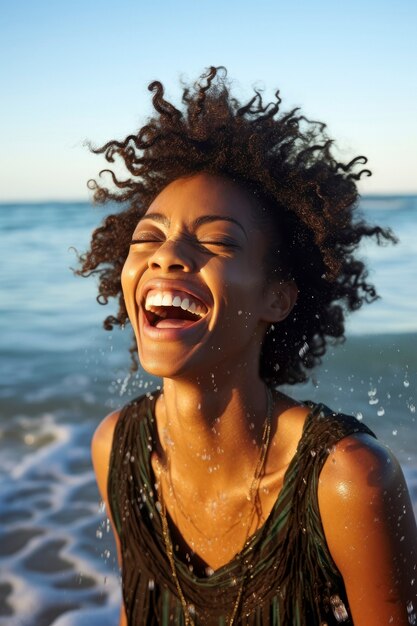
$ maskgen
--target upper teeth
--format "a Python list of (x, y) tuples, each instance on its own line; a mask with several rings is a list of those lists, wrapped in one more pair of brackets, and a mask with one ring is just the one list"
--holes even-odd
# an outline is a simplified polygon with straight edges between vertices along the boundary
[(155, 307), (180, 307), (185, 310), (197, 315), (202, 316), (206, 313), (205, 307), (200, 305), (198, 302), (194, 301), (190, 295), (183, 297), (167, 292), (154, 292), (148, 292), (145, 303), (145, 309), (150, 310)]

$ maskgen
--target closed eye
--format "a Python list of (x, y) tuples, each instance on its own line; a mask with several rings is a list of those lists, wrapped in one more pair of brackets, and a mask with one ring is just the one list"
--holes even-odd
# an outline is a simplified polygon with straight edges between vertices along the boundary
[(131, 242), (130, 245), (140, 244), (147, 243), (160, 243), (164, 241), (165, 240), (153, 234), (145, 233), (144, 234), (134, 238)]
[(223, 239), (224, 240), (198, 240), (201, 245), (224, 246), (222, 247), (236, 248), (241, 247), (235, 242), (236, 241)]
[[(165, 240), (163, 238), (153, 234), (145, 233), (134, 238), (130, 243), (130, 245), (140, 244), (147, 243), (161, 243)], [(217, 246), (222, 247), (236, 248), (240, 247), (235, 241), (222, 239), (224, 240), (198, 240), (198, 244), (202, 246)], [(191, 237), (187, 243), (193, 243)]]

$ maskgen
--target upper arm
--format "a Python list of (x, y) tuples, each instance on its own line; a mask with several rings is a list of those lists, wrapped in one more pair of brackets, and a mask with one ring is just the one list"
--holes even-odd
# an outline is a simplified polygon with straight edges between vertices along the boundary
[(417, 531), (411, 502), (400, 466), (390, 451), (368, 435), (361, 434), (348, 437), (341, 441), (330, 454), (321, 472), (318, 493), (320, 513), (327, 543), (331, 554), (343, 577), (355, 626), (405, 626), (413, 623), (411, 614), (417, 612)]
[(116, 411), (107, 416), (98, 426), (93, 436), (91, 444), (91, 453), (94, 470), (98, 487), (102, 498), (106, 506), (106, 511), (112, 525), (116, 543), (119, 565), (121, 565), (121, 555), (119, 538), (115, 528), (110, 509), (107, 488), (110, 460), (114, 431), (120, 413)]
[[(112, 527), (116, 545), (119, 566), (122, 567), (122, 562), (120, 542), (111, 514), (109, 503), (107, 486), (111, 453), (115, 426), (119, 417), (119, 411), (115, 411), (106, 417), (99, 425), (94, 433), (91, 445), (91, 453), (94, 470), (98, 487), (102, 498), (106, 506), (106, 511)], [(123, 602), (122, 601), (120, 616), (119, 626), (127, 626), (127, 618)]]

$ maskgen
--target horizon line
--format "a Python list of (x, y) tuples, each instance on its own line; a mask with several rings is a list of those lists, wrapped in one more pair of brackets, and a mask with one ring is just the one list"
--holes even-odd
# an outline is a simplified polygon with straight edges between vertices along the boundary
[[(87, 199), (65, 198), (59, 199), (0, 199), (0, 206), (7, 205), (34, 204), (32, 205), (45, 204), (85, 204), (98, 207), (113, 203), (110, 201), (102, 205), (101, 203), (96, 203), (92, 200)], [(408, 192), (387, 192), (381, 191), (359, 194), (359, 199), (372, 198), (396, 198), (417, 196), (417, 189), (414, 191)]]

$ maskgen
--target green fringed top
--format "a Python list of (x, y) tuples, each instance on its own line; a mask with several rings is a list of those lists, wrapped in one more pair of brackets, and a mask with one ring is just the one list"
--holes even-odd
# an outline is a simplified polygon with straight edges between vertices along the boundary
[[(354, 417), (334, 413), (324, 405), (307, 403), (311, 410), (305, 422), (303, 433), (294, 456), (286, 472), (282, 489), (267, 520), (249, 539), (242, 550), (228, 563), (213, 572), (197, 574), (178, 554), (174, 555), (178, 579), (196, 626), (227, 626), (242, 582), (244, 587), (234, 624), (251, 626), (314, 626), (352, 624), (343, 580), (328, 550), (320, 518), (317, 496), (319, 474), (332, 446), (344, 437), (356, 433), (374, 434)], [(165, 548), (159, 504), (156, 496), (155, 481), (151, 464), (151, 453), (156, 444), (154, 410), (157, 392), (133, 400), (123, 408), (115, 429), (109, 469), (108, 490), (109, 504), (121, 545), (123, 597), (129, 626), (173, 625), (184, 626), (185, 620)]]

